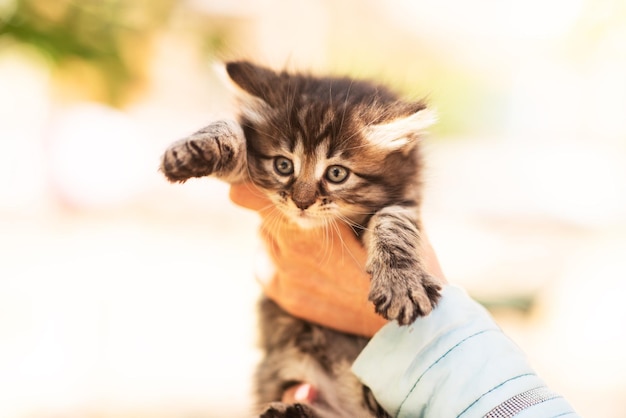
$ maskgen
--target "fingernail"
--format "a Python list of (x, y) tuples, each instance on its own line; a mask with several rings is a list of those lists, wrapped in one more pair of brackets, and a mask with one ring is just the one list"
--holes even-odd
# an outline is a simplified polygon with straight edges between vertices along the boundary
[(306, 402), (310, 403), (316, 400), (317, 395), (316, 391), (311, 384), (306, 383), (298, 386), (294, 394), (294, 399), (299, 402)]
[(257, 251), (255, 259), (255, 276), (262, 286), (265, 286), (271, 282), (274, 277), (276, 273), (275, 267), (269, 258), (265, 249), (261, 247)]

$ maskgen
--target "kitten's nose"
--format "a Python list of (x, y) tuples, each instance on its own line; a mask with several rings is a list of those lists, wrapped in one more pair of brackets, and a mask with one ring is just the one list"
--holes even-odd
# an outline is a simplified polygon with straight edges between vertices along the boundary
[(296, 183), (293, 188), (291, 197), (293, 202), (299, 209), (304, 210), (314, 204), (317, 199), (317, 193), (314, 186), (306, 183)]
[(300, 209), (304, 210), (311, 206), (315, 201), (316, 200), (315, 198), (306, 200), (300, 200), (293, 198), (292, 199), (293, 201), (296, 206)]

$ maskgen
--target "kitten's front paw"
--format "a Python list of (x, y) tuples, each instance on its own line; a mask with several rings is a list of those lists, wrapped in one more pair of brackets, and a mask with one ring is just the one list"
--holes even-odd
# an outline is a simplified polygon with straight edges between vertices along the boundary
[(372, 279), (369, 296), (369, 300), (374, 303), (376, 312), (390, 320), (396, 320), (401, 325), (407, 325), (413, 322), (420, 316), (426, 316), (432, 311), (440, 296), (441, 287), (437, 280), (418, 267), (411, 269), (393, 269), (386, 266), (373, 264), (370, 268)]
[(245, 140), (242, 130), (236, 122), (230, 121), (218, 121), (211, 124), (190, 136), (174, 143), (167, 149), (162, 159), (161, 170), (171, 182), (183, 182), (190, 178), (207, 176), (213, 174), (226, 178), (230, 173), (237, 172), (245, 158), (241, 155), (245, 153)]
[(267, 409), (261, 414), (259, 418), (314, 418), (316, 416), (310, 406), (301, 403), (291, 404), (281, 403), (277, 402), (269, 405)]

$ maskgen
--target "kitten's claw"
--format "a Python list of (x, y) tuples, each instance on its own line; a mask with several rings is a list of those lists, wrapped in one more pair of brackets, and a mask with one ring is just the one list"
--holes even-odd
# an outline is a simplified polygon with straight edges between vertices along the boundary
[(218, 121), (211, 124), (190, 136), (174, 143), (167, 149), (162, 159), (161, 170), (171, 182), (183, 182), (193, 177), (201, 177), (214, 174), (226, 179), (231, 175), (236, 175), (240, 172), (246, 159), (241, 157), (245, 150), (245, 138), (239, 125), (232, 121)]
[(418, 317), (428, 315), (436, 304), (440, 296), (441, 285), (432, 277), (418, 270), (395, 270), (388, 268), (372, 268), (372, 283), (368, 299), (373, 302), (377, 313), (390, 320), (396, 320), (401, 325), (407, 325), (415, 321)]
[(417, 210), (411, 211), (409, 207), (397, 206), (389, 206), (376, 213), (370, 221), (365, 239), (368, 252), (367, 270), (371, 275), (371, 282), (369, 300), (373, 302), (377, 313), (390, 320), (396, 320), (401, 325), (411, 324), (417, 317), (429, 315), (439, 299), (441, 286), (436, 279), (428, 274), (423, 268), (423, 263), (419, 255), (421, 233), (418, 227)]
[(315, 418), (316, 416), (311, 408), (307, 405), (299, 403), (291, 404), (280, 403), (276, 402), (269, 405), (267, 409), (261, 414), (259, 418)]

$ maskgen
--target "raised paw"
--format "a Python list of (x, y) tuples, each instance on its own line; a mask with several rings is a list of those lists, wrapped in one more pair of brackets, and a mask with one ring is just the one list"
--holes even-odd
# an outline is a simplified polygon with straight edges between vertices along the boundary
[(377, 313), (390, 320), (396, 320), (401, 325), (407, 325), (413, 322), (420, 316), (426, 316), (432, 311), (440, 296), (441, 285), (435, 279), (418, 268), (410, 269), (394, 269), (382, 266), (382, 268), (372, 268), (372, 281), (369, 296), (369, 300), (373, 302)]
[(276, 402), (269, 405), (265, 411), (261, 413), (260, 418), (315, 418), (316, 416), (313, 411), (308, 405), (299, 403), (293, 404), (280, 403)]
[(173, 182), (183, 182), (192, 177), (201, 177), (211, 175), (216, 175), (227, 180), (234, 180), (240, 174), (245, 163), (245, 140), (242, 130), (236, 122), (230, 121), (218, 121), (211, 124), (190, 136), (174, 143), (167, 149), (162, 158), (161, 170), (168, 179)]

